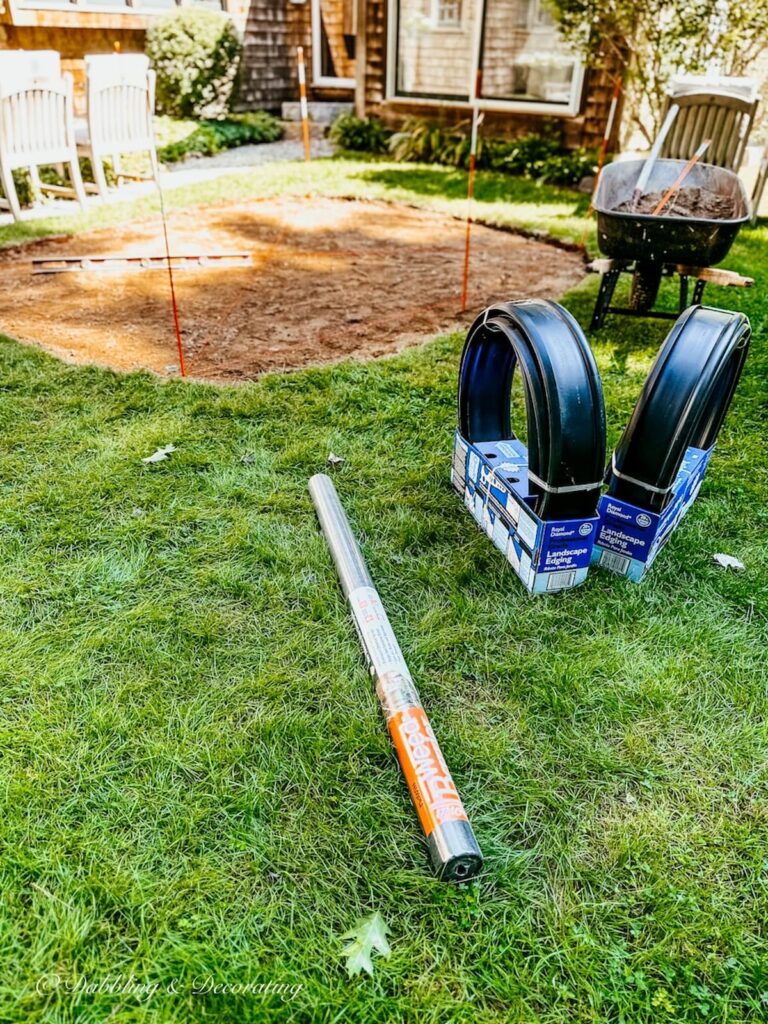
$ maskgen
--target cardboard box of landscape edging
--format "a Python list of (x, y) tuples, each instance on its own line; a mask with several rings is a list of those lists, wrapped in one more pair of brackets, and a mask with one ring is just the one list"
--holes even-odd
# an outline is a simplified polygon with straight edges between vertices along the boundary
[(672, 487), (672, 498), (662, 513), (655, 513), (606, 495), (602, 496), (598, 509), (600, 521), (592, 557), (596, 564), (635, 582), (642, 580), (658, 554), (696, 497), (714, 447), (705, 450), (689, 446)]
[(505, 556), (528, 591), (537, 594), (567, 589), (583, 582), (587, 575), (599, 520), (597, 516), (588, 519), (542, 521), (531, 508), (534, 500), (528, 489), (528, 456), (526, 447), (518, 440), (470, 443), (457, 432), (455, 436), (451, 478), (453, 486), (462, 497), (466, 506), (481, 528)]

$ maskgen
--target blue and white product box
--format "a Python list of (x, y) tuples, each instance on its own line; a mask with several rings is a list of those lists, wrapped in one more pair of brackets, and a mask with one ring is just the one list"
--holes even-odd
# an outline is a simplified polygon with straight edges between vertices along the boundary
[(533, 510), (535, 499), (528, 489), (528, 455), (526, 447), (518, 440), (470, 443), (457, 432), (455, 436), (451, 478), (452, 484), (481, 528), (505, 556), (529, 592), (533, 594), (552, 592), (571, 588), (583, 582), (587, 575), (599, 520), (597, 516), (585, 519), (542, 521)]
[(635, 582), (640, 582), (684, 515), (696, 498), (714, 446), (706, 450), (692, 447), (688, 448), (672, 487), (672, 500), (661, 513), (654, 513), (607, 495), (602, 496), (598, 508), (600, 523), (592, 557), (593, 562)]

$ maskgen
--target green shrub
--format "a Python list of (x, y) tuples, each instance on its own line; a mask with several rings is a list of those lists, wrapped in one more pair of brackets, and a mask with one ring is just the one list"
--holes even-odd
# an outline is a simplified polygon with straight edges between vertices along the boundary
[[(576, 184), (585, 176), (595, 171), (596, 153), (582, 148), (571, 152), (563, 146), (557, 134), (550, 127), (545, 127), (542, 133), (525, 135), (513, 140), (481, 135), (478, 140), (477, 157), (478, 167), (519, 175), (539, 181), (565, 185)], [(411, 118), (406, 121), (402, 129), (391, 137), (389, 150), (395, 159), (401, 161), (437, 163), (466, 169), (469, 162), (471, 125), (467, 122), (461, 122), (449, 128), (438, 126), (418, 118)]]
[(19, 203), (22, 208), (32, 206), (37, 200), (39, 196), (32, 181), (31, 175), (27, 169), (22, 168), (12, 171), (12, 175), (17, 196)]
[(263, 143), (279, 140), (282, 135), (282, 127), (278, 119), (263, 111), (233, 115), (223, 120), (203, 120), (196, 124), (186, 136), (158, 148), (158, 158), (165, 163), (177, 162), (189, 156), (210, 156), (227, 149), (247, 144)]
[(531, 133), (511, 140), (499, 139), (490, 140), (486, 148), (484, 165), (490, 168), (528, 177), (537, 177), (546, 163), (564, 152), (563, 148), (558, 138), (546, 131), (540, 134)]
[(146, 52), (157, 75), (157, 112), (183, 117), (220, 117), (228, 111), (235, 87), (242, 49), (240, 37), (230, 18), (221, 12), (195, 8), (179, 10), (153, 21), (147, 31)]
[(391, 133), (378, 118), (360, 118), (352, 114), (341, 114), (333, 123), (330, 133), (330, 139), (340, 150), (368, 152), (376, 154), (387, 152), (389, 140)]
[(597, 155), (595, 151), (582, 148), (571, 151), (563, 151), (548, 158), (540, 169), (540, 173), (531, 176), (543, 183), (566, 185), (576, 185), (585, 177), (595, 174), (597, 166)]
[[(29, 172), (25, 167), (12, 171), (17, 197), (21, 208), (27, 208), (32, 206), (42, 198), (35, 186)], [(72, 184), (67, 171), (63, 175), (59, 174), (54, 166), (43, 166), (38, 169), (41, 185), (51, 185), (70, 188)], [(82, 157), (79, 161), (81, 175), (85, 183), (94, 181), (90, 158)], [(114, 185), (118, 180), (109, 161), (103, 161), (104, 171), (108, 185)]]
[[(66, 168), (63, 175), (59, 174), (54, 166), (48, 166), (39, 168), (39, 176), (42, 183), (62, 187), (71, 187), (71, 181)], [(90, 158), (86, 157), (79, 157), (79, 164), (81, 176), (84, 183), (95, 183), (95, 179)], [(105, 178), (108, 186), (113, 186), (117, 184), (118, 179), (113, 169), (112, 162), (105, 159), (102, 163)]]
[(401, 130), (392, 135), (389, 146), (390, 152), (395, 159), (399, 161), (437, 163), (446, 164), (450, 166), (466, 166), (469, 158), (470, 139), (468, 122), (462, 122), (446, 129), (419, 118), (408, 118)]
[(568, 150), (563, 147), (559, 139), (551, 133), (529, 134), (513, 140), (490, 140), (485, 149), (482, 165), (492, 169), (523, 176), (542, 182), (558, 184), (576, 184), (584, 177), (594, 172), (597, 158), (596, 153), (587, 149)]

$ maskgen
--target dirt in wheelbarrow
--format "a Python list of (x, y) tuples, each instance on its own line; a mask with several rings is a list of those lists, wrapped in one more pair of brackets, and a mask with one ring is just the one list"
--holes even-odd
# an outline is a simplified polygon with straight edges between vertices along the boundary
[[(736, 215), (736, 204), (733, 197), (714, 192), (705, 188), (692, 186), (681, 188), (665, 206), (658, 216), (665, 216), (711, 220), (730, 219)], [(664, 192), (650, 192), (642, 195), (636, 202), (631, 198), (614, 207), (616, 212), (652, 214), (664, 196)]]
[[(523, 297), (557, 297), (584, 277), (582, 254), (508, 232), (474, 225), (469, 314), (459, 315), (465, 227), (458, 219), (401, 205), (325, 198), (281, 198), (175, 211), (168, 220), (173, 254), (249, 253), (252, 265), (176, 270), (176, 289), (188, 375), (225, 382), (252, 378), (266, 371), (279, 371), (348, 358), (367, 358), (385, 355), (467, 322), (490, 302)], [(1, 252), (0, 259), (5, 286), (0, 295), (0, 332), (40, 345), (68, 361), (106, 365), (122, 370), (145, 368), (167, 375), (178, 370), (167, 270), (99, 271), (31, 275), (31, 260), (67, 256), (163, 256), (161, 224), (155, 219)]]

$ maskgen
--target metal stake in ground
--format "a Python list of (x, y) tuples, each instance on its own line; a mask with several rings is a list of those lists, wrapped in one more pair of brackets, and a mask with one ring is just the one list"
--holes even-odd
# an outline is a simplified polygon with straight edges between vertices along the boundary
[[(158, 174), (155, 178), (159, 199), (160, 211), (163, 229), (164, 242), (169, 282), (172, 311), (179, 363), (180, 376), (186, 377), (186, 370), (177, 300), (176, 296), (169, 236), (163, 193)], [(152, 127), (152, 144), (156, 153), (156, 140), (154, 134), (154, 127)], [(153, 113), (150, 109), (149, 124), (153, 125)]]
[(160, 198), (160, 207), (164, 238), (173, 318), (179, 363), (180, 375), (185, 378), (186, 371), (178, 308), (174, 279), (172, 259), (170, 249), (167, 221), (162, 190), (158, 181), (157, 185)]
[[(613, 128), (620, 94), (622, 86), (622, 77), (618, 75), (615, 81), (605, 129), (598, 158), (598, 163), (594, 180), (591, 198), (592, 199), (597, 188), (602, 170), (606, 160), (608, 147)], [(592, 204), (590, 199), (590, 204), (589, 211), (592, 212)]]
[(300, 112), (302, 124), (302, 131), (305, 161), (310, 162), (310, 138), (306, 83), (306, 75), (304, 57), (304, 51), (302, 46), (297, 46), (298, 76), (300, 100)]
[(589, 232), (589, 221), (594, 211), (593, 202), (603, 168), (606, 160), (608, 147), (614, 124), (622, 82), (621, 76), (616, 77), (609, 111), (598, 157), (598, 161), (590, 197), (590, 201), (587, 211), (587, 220), (581, 242), (582, 246), (586, 245), (587, 236)]
[(309, 490), (355, 624), (399, 760), (428, 843), (434, 869), (441, 880), (462, 882), (474, 876), (481, 870), (483, 859), (458, 793), (420, 700), (401, 651), (331, 479), (326, 474), (317, 474), (309, 480)]
[(478, 136), (479, 127), (484, 115), (480, 113), (477, 103), (481, 90), (482, 72), (478, 70), (476, 77), (472, 121), (468, 173), (467, 209), (461, 303), (460, 312), (466, 312), (468, 304), (468, 295), (472, 214), (476, 168), (476, 163)]

